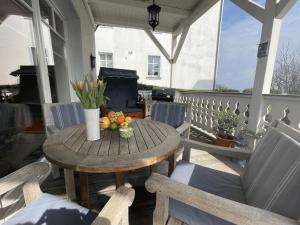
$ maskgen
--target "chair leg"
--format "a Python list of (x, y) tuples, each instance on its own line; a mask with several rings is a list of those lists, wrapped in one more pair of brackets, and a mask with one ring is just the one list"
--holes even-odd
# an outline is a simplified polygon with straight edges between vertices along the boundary
[(65, 184), (66, 190), (67, 195), (69, 200), (75, 200), (76, 198), (76, 191), (75, 184), (74, 173), (73, 171), (68, 169), (64, 169)]
[(53, 164), (51, 164), (51, 173), (53, 178), (55, 179), (61, 176), (60, 173), (59, 167)]
[(192, 148), (187, 148), (185, 147), (183, 152), (182, 159), (188, 162), (190, 161), (191, 149)]
[(156, 206), (153, 215), (153, 225), (165, 225), (168, 219), (169, 203), (169, 198), (166, 196), (161, 195), (160, 193), (156, 193)]
[(118, 224), (121, 225), (129, 225), (129, 212), (128, 207), (124, 212), (124, 214), (122, 219), (120, 223)]
[(171, 155), (168, 160), (169, 165), (168, 168), (168, 176), (170, 177), (175, 168), (176, 164), (176, 162), (175, 153)]

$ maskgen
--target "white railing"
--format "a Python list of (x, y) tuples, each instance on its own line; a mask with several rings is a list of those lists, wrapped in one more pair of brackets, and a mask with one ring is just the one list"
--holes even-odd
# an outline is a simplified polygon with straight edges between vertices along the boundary
[[(230, 110), (240, 115), (240, 121), (237, 130), (247, 126), (250, 113), (249, 111), (250, 107), (251, 95), (246, 94), (234, 93), (201, 92), (199, 91), (176, 91), (175, 102), (188, 103), (192, 105), (192, 125), (195, 127), (208, 134), (213, 134), (214, 119), (214, 115), (221, 110), (225, 109)], [(271, 122), (274, 120), (280, 120), (298, 129), (300, 128), (299, 121), (300, 123), (300, 96), (269, 95), (263, 95), (264, 103), (264, 113), (261, 121)]]

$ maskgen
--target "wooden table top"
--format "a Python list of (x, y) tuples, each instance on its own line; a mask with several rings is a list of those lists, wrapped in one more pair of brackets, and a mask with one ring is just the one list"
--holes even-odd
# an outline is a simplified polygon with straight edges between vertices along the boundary
[(180, 135), (174, 128), (166, 124), (150, 120), (140, 120), (138, 119), (133, 121), (132, 126), (134, 129), (134, 133), (133, 137), (126, 139), (121, 138), (118, 131), (105, 130), (101, 130), (100, 135), (100, 140), (94, 141), (87, 141), (85, 127), (84, 125), (63, 129), (55, 134), (48, 137), (44, 144), (44, 153), (46, 158), (52, 163), (64, 168), (71, 169), (75, 171), (97, 173), (120, 172), (136, 169), (152, 165), (166, 159), (176, 151), (180, 144)]

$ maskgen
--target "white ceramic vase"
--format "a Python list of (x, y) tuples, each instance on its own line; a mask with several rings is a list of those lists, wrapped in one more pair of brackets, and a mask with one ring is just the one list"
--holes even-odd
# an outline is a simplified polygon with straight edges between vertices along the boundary
[(97, 109), (84, 109), (85, 118), (86, 124), (87, 140), (92, 141), (94, 141), (100, 139), (100, 129), (99, 124), (100, 120), (99, 118), (100, 114), (100, 110), (99, 108)]

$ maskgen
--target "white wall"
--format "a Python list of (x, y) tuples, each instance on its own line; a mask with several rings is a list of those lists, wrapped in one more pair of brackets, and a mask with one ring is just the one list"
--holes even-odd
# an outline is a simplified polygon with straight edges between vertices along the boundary
[(174, 88), (193, 89), (212, 90), (215, 73), (215, 65), (217, 58), (216, 51), (217, 53), (217, 45), (219, 24), (219, 20), (221, 13), (221, 0), (219, 3), (215, 4), (208, 12), (201, 17), (191, 26), (184, 45), (182, 49), (175, 67)]
[(56, 5), (62, 13), (64, 17), (65, 32), (66, 42), (66, 55), (67, 71), (69, 76), (67, 84), (64, 84), (71, 94), (71, 101), (78, 101), (78, 99), (70, 84), (70, 81), (81, 80), (83, 79), (85, 75), (93, 74), (94, 77), (96, 77), (96, 73), (95, 69), (91, 71), (90, 60), (90, 56), (91, 54), (95, 55), (95, 42), (94, 29), (90, 19), (83, 3), (81, 0), (68, 0), (63, 1), (59, 0), (55, 0)]
[[(128, 69), (132, 69), (136, 70), (140, 78), (139, 82), (151, 85), (169, 87), (170, 83), (170, 78), (171, 66), (159, 50), (142, 30), (113, 27), (99, 27), (96, 33), (97, 70), (98, 73), (100, 65), (100, 58), (98, 52), (106, 52), (113, 53), (113, 64), (114, 68)], [(199, 89), (212, 90), (214, 81), (217, 44), (219, 24), (219, 20), (221, 11), (221, 3), (218, 3), (192, 25), (180, 54), (174, 70), (173, 86), (177, 88), (190, 89)], [(148, 55), (161, 55), (161, 75), (160, 79), (151, 78), (147, 76), (148, 68)], [(163, 33), (159, 34), (155, 33), (155, 36), (159, 39), (161, 43), (171, 56), (171, 34), (167, 34)]]
[[(95, 39), (94, 28), (93, 24), (92, 24), (87, 11), (84, 5), (82, 0), (72, 0), (75, 10), (79, 18), (80, 26), (75, 28), (76, 29), (80, 32), (81, 40), (82, 55), (83, 63), (83, 76), (91, 73), (95, 76), (96, 75), (96, 71), (95, 70), (91, 70), (90, 61), (90, 56), (91, 54), (95, 55)], [(69, 39), (73, 38), (73, 35), (69, 34)], [(79, 47), (78, 45), (77, 48)]]
[[(106, 52), (113, 53), (113, 64), (114, 68), (137, 70), (138, 76), (140, 77), (139, 82), (141, 83), (162, 86), (169, 86), (170, 66), (169, 62), (165, 58), (143, 30), (113, 27), (104, 27), (100, 26), (95, 33), (97, 58), (97, 74), (99, 73), (100, 61), (99, 52)], [(148, 55), (155, 55), (160, 56), (161, 62), (160, 78), (148, 77)], [(163, 33), (155, 33), (156, 37), (160, 40), (161, 44), (170, 52), (171, 48), (171, 35)]]

